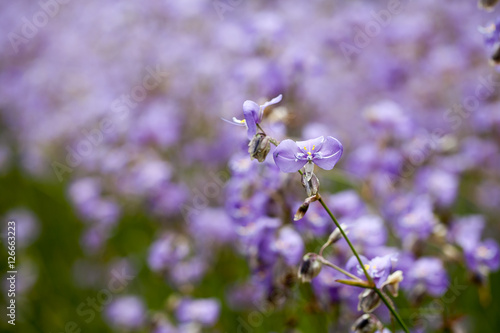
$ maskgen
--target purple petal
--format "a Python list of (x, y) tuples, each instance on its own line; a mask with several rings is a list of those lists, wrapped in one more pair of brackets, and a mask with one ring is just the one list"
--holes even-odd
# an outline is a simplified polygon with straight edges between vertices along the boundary
[(302, 168), (307, 162), (307, 160), (298, 160), (295, 155), (302, 152), (301, 151), (294, 141), (288, 139), (281, 142), (275, 150), (273, 155), (276, 164), (282, 172), (295, 172)]
[(318, 151), (318, 153), (322, 153), (320, 158), (316, 155), (313, 161), (316, 165), (323, 169), (327, 170), (331, 170), (339, 160), (343, 152), (343, 147), (341, 143), (336, 139), (330, 136), (328, 136)]
[(276, 97), (271, 100), (266, 102), (262, 105), (260, 107), (259, 117), (259, 121), (262, 120), (263, 113), (265, 108), (271, 105), (279, 103), (282, 99), (282, 95), (280, 93), (280, 95)]
[(253, 137), (257, 132), (257, 128), (256, 124), (259, 122), (259, 118), (260, 106), (256, 103), (252, 101), (248, 100), (246, 100), (243, 104), (243, 113), (246, 121), (247, 129), (248, 129), (247, 134), (249, 139), (252, 139)]
[(323, 136), (313, 139), (305, 141), (297, 141), (297, 145), (306, 155), (308, 152), (312, 153), (320, 151), (321, 148), (325, 140)]

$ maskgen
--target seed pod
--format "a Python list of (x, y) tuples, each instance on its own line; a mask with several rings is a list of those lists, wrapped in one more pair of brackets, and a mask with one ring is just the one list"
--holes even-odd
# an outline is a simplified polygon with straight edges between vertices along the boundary
[(484, 9), (488, 11), (492, 11), (497, 3), (498, 3), (498, 0), (479, 0), (478, 3), (478, 7)]
[(373, 333), (378, 330), (378, 331), (382, 331), (383, 329), (383, 325), (377, 317), (372, 314), (363, 314), (361, 317), (356, 320), (351, 328), (351, 330), (355, 332), (356, 333)]
[(358, 307), (358, 311), (362, 311), (366, 313), (369, 313), (375, 310), (380, 304), (381, 300), (378, 294), (372, 289), (366, 289), (358, 296), (359, 300)]
[(298, 209), (295, 215), (294, 216), (294, 221), (297, 221), (303, 218), (305, 215), (309, 207), (310, 203), (311, 203), (318, 200), (318, 196), (314, 195), (315, 196), (311, 196), (305, 199), (301, 206)]
[(306, 193), (308, 197), (315, 195), (318, 193), (320, 184), (319, 180), (315, 174), (314, 173), (310, 174), (310, 178), (307, 181), (308, 177), (304, 172), (301, 179), (302, 186), (306, 189)]
[(266, 135), (262, 133), (256, 133), (250, 142), (248, 151), (252, 159), (256, 158), (259, 162), (263, 162), (267, 156), (270, 150), (270, 138)]
[(318, 260), (318, 255), (314, 253), (309, 253), (304, 256), (298, 272), (298, 278), (303, 282), (309, 282), (320, 273), (322, 266), (321, 260)]

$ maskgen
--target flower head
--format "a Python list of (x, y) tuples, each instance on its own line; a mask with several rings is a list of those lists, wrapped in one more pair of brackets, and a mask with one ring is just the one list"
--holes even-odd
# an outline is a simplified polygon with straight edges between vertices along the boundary
[(257, 125), (262, 121), (263, 115), (265, 108), (271, 105), (279, 103), (283, 99), (281, 94), (276, 97), (269, 101), (268, 101), (261, 105), (259, 105), (255, 102), (250, 100), (246, 100), (243, 104), (243, 109), (244, 119), (240, 120), (235, 117), (232, 118), (232, 121), (224, 120), (232, 124), (242, 126), (246, 126), (248, 131), (247, 132), (248, 138), (252, 139), (257, 132)]
[(274, 159), (276, 164), (282, 172), (296, 172), (306, 165), (306, 173), (312, 176), (313, 167), (313, 163), (326, 170), (331, 170), (341, 157), (343, 150), (342, 144), (336, 139), (330, 136), (326, 137), (322, 136), (318, 138), (305, 141), (299, 141), (295, 142), (291, 140), (285, 140), (280, 143), (274, 152)]

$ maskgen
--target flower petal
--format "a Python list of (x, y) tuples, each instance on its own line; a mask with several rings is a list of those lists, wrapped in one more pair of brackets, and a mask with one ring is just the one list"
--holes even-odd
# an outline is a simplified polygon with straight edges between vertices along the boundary
[(232, 120), (230, 120), (220, 117), (222, 118), (220, 119), (230, 124), (240, 126), (246, 126), (245, 121), (236, 119), (234, 116)]
[(281, 94), (271, 100), (266, 102), (260, 106), (259, 117), (259, 121), (262, 120), (264, 109), (269, 106), (275, 104), (279, 103), (282, 99), (282, 95)]
[(302, 152), (294, 141), (288, 139), (281, 142), (275, 150), (273, 156), (276, 164), (282, 172), (295, 172), (302, 168), (307, 162), (307, 159), (301, 160), (297, 159), (296, 155)]
[(343, 152), (343, 147), (341, 143), (336, 139), (330, 136), (328, 136), (318, 151), (316, 152), (321, 154), (319, 158), (318, 153), (312, 161), (321, 168), (327, 170), (331, 170), (339, 160)]
[(325, 140), (323, 136), (314, 139), (303, 141), (297, 141), (297, 144), (302, 151), (306, 154), (309, 152), (312, 154), (312, 153), (320, 151), (322, 145)]

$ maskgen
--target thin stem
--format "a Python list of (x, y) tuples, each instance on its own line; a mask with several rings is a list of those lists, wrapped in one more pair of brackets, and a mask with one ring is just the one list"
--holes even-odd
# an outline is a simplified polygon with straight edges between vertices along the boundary
[(334, 269), (357, 281), (362, 281), (359, 277), (355, 276), (336, 265), (330, 262), (324, 258), (320, 255), (320, 259), (321, 263)]
[(375, 290), (380, 297), (391, 313), (396, 319), (406, 333), (410, 333), (404, 322), (401, 318), (398, 313), (395, 309), (390, 303), (383, 292), (377, 288), (376, 287), (372, 288)]
[(348, 244), (351, 250), (357, 259), (367, 279), (370, 284), (372, 289), (377, 293), (389, 310), (399, 323), (405, 332), (408, 333), (410, 332), (399, 315), (392, 305), (390, 303), (381, 290), (380, 291), (374, 283), (372, 278), (369, 274), (354, 247), (336, 219), (321, 197), (318, 200), (329, 215), (332, 220), (335, 224)]
[(343, 237), (347, 242), (351, 250), (357, 259), (366, 277), (368, 282), (373, 285), (373, 280), (371, 276), (370, 276), (357, 252), (344, 231), (330, 210), (326, 205), (321, 196), (319, 200), (318, 200), (327, 212), (341, 233)]

